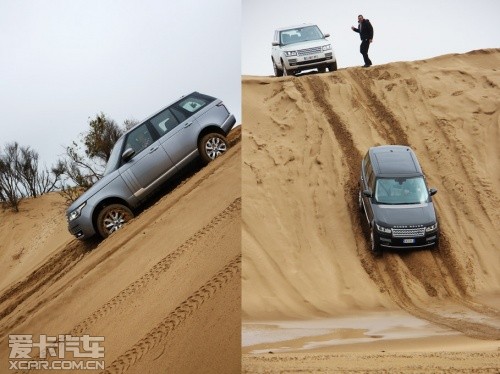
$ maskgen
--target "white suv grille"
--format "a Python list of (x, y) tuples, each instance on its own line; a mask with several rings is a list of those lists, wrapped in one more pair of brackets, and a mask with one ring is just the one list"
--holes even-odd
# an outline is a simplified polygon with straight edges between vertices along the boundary
[(318, 53), (320, 53), (322, 49), (321, 47), (315, 47), (306, 49), (298, 50), (297, 52), (298, 56), (303, 56)]
[(404, 237), (408, 238), (415, 237), (423, 237), (425, 234), (425, 227), (421, 227), (423, 228), (418, 228), (398, 229), (392, 229), (393, 237)]

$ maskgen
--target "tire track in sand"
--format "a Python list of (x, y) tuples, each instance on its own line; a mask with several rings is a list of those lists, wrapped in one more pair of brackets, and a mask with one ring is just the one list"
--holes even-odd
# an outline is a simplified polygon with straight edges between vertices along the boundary
[(80, 335), (87, 331), (91, 326), (125, 301), (145, 287), (151, 282), (157, 279), (160, 275), (168, 270), (171, 266), (180, 256), (191, 248), (202, 238), (229, 219), (231, 219), (241, 211), (241, 198), (237, 198), (222, 211), (218, 214), (206, 225), (199, 230), (176, 249), (158, 262), (147, 272), (98, 309), (77, 325), (68, 333), (71, 335)]
[[(487, 314), (491, 316), (498, 316), (499, 312), (489, 307), (471, 301), (467, 296), (467, 292), (470, 287), (472, 274), (463, 267), (459, 260), (448, 239), (448, 234), (442, 227), (439, 251), (431, 251), (434, 258), (434, 266), (430, 270), (434, 272), (441, 272), (440, 283), (444, 283), (445, 288), (450, 296), (460, 303), (477, 312)], [(380, 101), (374, 89), (373, 78), (367, 76), (370, 72), (353, 69), (349, 72), (358, 88), (358, 95), (368, 101), (368, 107), (376, 119), (383, 119), (386, 125), (378, 129), (378, 121), (373, 122), (381, 138), (386, 138), (396, 144), (412, 145), (400, 122), (387, 105)], [(453, 142), (444, 133), (441, 126), (436, 124), (435, 128), (444, 137), (445, 144), (455, 149), (460, 142), (455, 138)], [(469, 168), (465, 166), (460, 156), (461, 171), (465, 170), (466, 174), (464, 179), (478, 191), (483, 190), (475, 188), (474, 181), (478, 178), (471, 178)], [(423, 260), (420, 255), (420, 260), (412, 260), (410, 256), (401, 257), (410, 270), (418, 267)], [(424, 274), (418, 278), (431, 295), (437, 291)], [(417, 80), (413, 79), (415, 83), (412, 93), (425, 91), (418, 86)], [(482, 212), (488, 216), (483, 204), (477, 196), (475, 203), (482, 207)], [(456, 152), (462, 154), (467, 152)]]
[[(357, 196), (359, 172), (354, 166), (361, 165), (362, 156), (356, 147), (354, 141), (352, 134), (349, 129), (334, 110), (327, 100), (328, 87), (320, 77), (312, 76), (303, 80), (307, 87), (297, 80), (295, 83), (302, 96), (316, 107), (318, 112), (322, 113), (330, 127), (337, 142), (341, 149), (342, 153), (343, 164), (348, 166), (346, 171), (348, 175), (346, 181), (338, 181), (343, 188), (344, 192), (344, 196), (348, 197), (346, 201), (350, 214), (349, 215), (354, 238), (356, 238), (356, 250), (362, 265), (368, 275), (374, 282), (382, 287), (381, 290), (384, 291), (383, 281), (378, 274), (372, 255), (367, 249), (367, 245), (365, 241), (357, 238), (364, 238), (363, 225), (360, 214), (358, 214), (357, 201), (352, 197)], [(312, 92), (312, 99), (308, 98)]]
[[(345, 163), (348, 169), (349, 180), (343, 185), (350, 213), (350, 217), (358, 254), (365, 270), (381, 289), (387, 291), (394, 302), (403, 309), (418, 317), (443, 326), (449, 327), (470, 336), (483, 339), (500, 339), (500, 330), (490, 324), (450, 317), (435, 311), (431, 311), (424, 307), (417, 306), (412, 297), (414, 293), (411, 287), (400, 287), (407, 284), (408, 277), (401, 276), (409, 272), (407, 264), (395, 254), (386, 255), (384, 259), (375, 260), (372, 255), (367, 255), (369, 249), (362, 229), (363, 225), (355, 199), (358, 187), (358, 167), (361, 163), (362, 156), (355, 146), (354, 140), (349, 128), (335, 112), (327, 100), (328, 96), (328, 87), (320, 77), (309, 77), (305, 81), (308, 86), (308, 91), (303, 87), (301, 82), (295, 82), (299, 91), (307, 98), (312, 91), (312, 101), (318, 107), (318, 111), (323, 113), (333, 132), (340, 146)], [(482, 313), (491, 315), (497, 312), (490, 308), (454, 297), (455, 302), (466, 312), (470, 308)], [(456, 294), (462, 293), (453, 278), (444, 277), (438, 267), (437, 271), (441, 274), (439, 282), (445, 282), (446, 286), (456, 290)], [(449, 263), (440, 256), (440, 263), (445, 263), (449, 270)], [(395, 140), (399, 142), (405, 139), (401, 139), (396, 135)], [(452, 274), (456, 273), (448, 271)]]
[(37, 310), (44, 304), (43, 300), (38, 302), (35, 306), (28, 307), (29, 309), (16, 316), (12, 316), (13, 321), (9, 321), (10, 315), (26, 303), (30, 297), (53, 284), (65, 275), (91, 251), (96, 246), (95, 242), (86, 243), (75, 239), (70, 242), (60, 251), (51, 256), (41, 265), (33, 271), (24, 279), (13, 285), (0, 295), (0, 338), (4, 336), (10, 329), (26, 320), (33, 312)]
[[(402, 125), (390, 108), (381, 101), (374, 90), (373, 79), (366, 75), (371, 72), (361, 71), (358, 69), (353, 69), (349, 71), (354, 83), (358, 86), (357, 90), (359, 97), (364, 98), (368, 102), (367, 106), (376, 120), (381, 119), (381, 121), (373, 121), (373, 127), (375, 127), (381, 138), (386, 139), (391, 143), (411, 146), (411, 143)], [(452, 249), (445, 230), (441, 229), (441, 242), (439, 251), (433, 251), (433, 256), (440, 259), (435, 261), (446, 265), (447, 271), (453, 275), (450, 277), (443, 277), (444, 282), (447, 284), (447, 289), (451, 291), (450, 295), (458, 293), (465, 295), (468, 287), (467, 284), (468, 279), (463, 275), (467, 273), (458, 260), (455, 253)], [(432, 286), (425, 277), (421, 277), (420, 280), (431, 293), (434, 292)], [(405, 256), (403, 259), (408, 268), (416, 267)], [(463, 303), (473, 306), (478, 306), (463, 299)], [(452, 144), (449, 139), (446, 139), (447, 144)], [(483, 312), (489, 308), (480, 308)], [(469, 182), (471, 178), (466, 178)], [(434, 269), (435, 272), (440, 269)]]
[(389, 140), (389, 144), (409, 145), (409, 141), (407, 135), (402, 126), (392, 111), (379, 100), (376, 94), (372, 89), (373, 81), (367, 77), (358, 69), (347, 69), (348, 72), (352, 79), (350, 81), (354, 83), (357, 87), (356, 92), (358, 97), (363, 98), (365, 102), (368, 103), (367, 108), (371, 111), (372, 115), (376, 120), (370, 123), (372, 128), (375, 128), (381, 138)]
[[(113, 244), (107, 251), (94, 251), (90, 262), (86, 263), (84, 269), (80, 271), (67, 282), (58, 289), (63, 290), (66, 286), (78, 280), (123, 247), (129, 239), (130, 235), (123, 236), (119, 232), (98, 244), (95, 240), (88, 242), (73, 240), (60, 252), (49, 258), (46, 262), (33, 272), (25, 279), (12, 286), (0, 296), (0, 339), (4, 336), (14, 327), (25, 321), (35, 312), (48, 302), (59, 296), (60, 292), (52, 292), (50, 296), (44, 297), (30, 305), (27, 310), (15, 316), (12, 321), (7, 320), (8, 316), (24, 303), (28, 303), (35, 297), (41, 294), (42, 290), (55, 283), (74, 268), (92, 249), (99, 248), (102, 243), (112, 240)], [(181, 194), (174, 200), (169, 202), (163, 209), (159, 209), (146, 220), (144, 219), (129, 228), (132, 237), (136, 236), (147, 226), (152, 224), (167, 210), (181, 199), (187, 196), (215, 173), (218, 171), (217, 161), (204, 167), (200, 171), (209, 169), (206, 173), (195, 179), (197, 174), (188, 177), (178, 184), (175, 188), (153, 205), (155, 206), (172, 193), (183, 188)], [(235, 157), (241, 150), (226, 153), (223, 158), (228, 159)], [(139, 216), (133, 219), (129, 224), (131, 225), (146, 214), (150, 207)], [(193, 180), (192, 185), (184, 186)], [(237, 137), (235, 144), (240, 142)]]
[(241, 255), (238, 255), (196, 291), (181, 303), (170, 313), (155, 327), (141, 339), (124, 353), (119, 356), (105, 369), (104, 373), (122, 373), (126, 371), (137, 362), (152, 349), (164, 342), (168, 335), (182, 324), (206, 302), (212, 298), (216, 292), (220, 290), (232, 279), (241, 273)]

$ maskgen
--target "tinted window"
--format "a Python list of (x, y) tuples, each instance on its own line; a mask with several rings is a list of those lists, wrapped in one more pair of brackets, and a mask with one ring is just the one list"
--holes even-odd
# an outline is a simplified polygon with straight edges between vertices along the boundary
[(135, 155), (139, 153), (154, 142), (154, 140), (150, 132), (147, 127), (147, 124), (142, 124), (130, 132), (127, 137), (125, 149), (131, 148), (135, 151)]
[(150, 121), (153, 126), (156, 130), (160, 136), (162, 136), (170, 131), (176, 127), (179, 123), (176, 117), (175, 117), (170, 109), (167, 109), (162, 112), (151, 119)]
[(373, 192), (374, 190), (375, 180), (373, 172), (371, 168), (369, 168), (369, 170), (367, 174), (367, 178), (368, 188)]
[(365, 174), (366, 182), (368, 186), (373, 192), (374, 188), (374, 174), (368, 153), (365, 157)]

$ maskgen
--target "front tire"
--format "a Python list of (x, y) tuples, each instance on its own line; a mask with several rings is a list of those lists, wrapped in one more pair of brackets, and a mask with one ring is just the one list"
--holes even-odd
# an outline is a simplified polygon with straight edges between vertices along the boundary
[(217, 133), (209, 133), (202, 137), (198, 145), (199, 152), (204, 163), (208, 163), (212, 161), (227, 151), (228, 147), (228, 142), (226, 138), (222, 135)]
[(330, 72), (337, 71), (337, 61), (334, 62), (328, 65), (328, 69)]
[(273, 59), (272, 60), (273, 64), (273, 68), (275, 76), (278, 77), (284, 76), (283, 75), (283, 71), (277, 67), (277, 66)]
[(373, 226), (370, 231), (370, 243), (371, 251), (375, 257), (381, 257), (382, 255), (382, 249), (381, 249), (377, 235), (375, 232), (375, 228)]
[(282, 69), (283, 76), (290, 76), (294, 75), (294, 70), (290, 70), (286, 68), (286, 66), (283, 61), (282, 59), (282, 63), (283, 71)]
[(97, 220), (97, 227), (98, 231), (102, 238), (106, 238), (114, 232), (120, 229), (126, 223), (131, 220), (134, 216), (131, 210), (127, 207), (121, 204), (111, 204), (111, 205), (104, 207), (99, 213)]

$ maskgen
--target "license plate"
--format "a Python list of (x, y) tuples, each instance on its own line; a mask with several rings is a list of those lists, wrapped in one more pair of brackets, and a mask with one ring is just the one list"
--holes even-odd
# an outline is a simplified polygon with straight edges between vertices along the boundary
[(403, 239), (403, 243), (406, 244), (413, 244), (415, 243), (415, 239)]
[(310, 56), (306, 56), (305, 55), (304, 60), (310, 60), (317, 59), (318, 57), (317, 55), (314, 55)]

